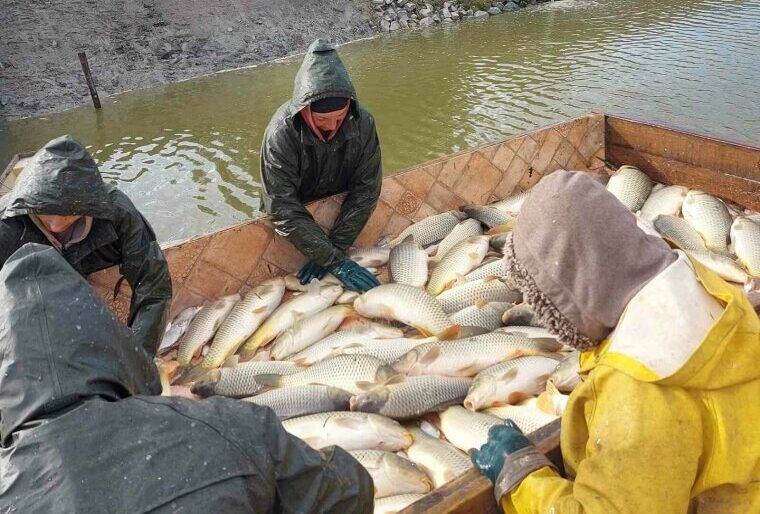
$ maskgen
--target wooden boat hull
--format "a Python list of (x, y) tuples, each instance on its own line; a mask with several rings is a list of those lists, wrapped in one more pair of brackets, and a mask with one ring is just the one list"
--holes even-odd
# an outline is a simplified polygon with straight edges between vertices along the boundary
[[(372, 245), (383, 236), (394, 236), (412, 223), (430, 215), (472, 204), (488, 203), (532, 187), (544, 176), (561, 168), (605, 174), (623, 164), (633, 164), (659, 182), (677, 184), (705, 191), (760, 212), (760, 148), (730, 142), (602, 113), (594, 113), (585, 116), (437, 159), (384, 179), (381, 197), (376, 209), (357, 241), (360, 246)], [(189, 306), (237, 292), (243, 292), (266, 278), (296, 271), (304, 262), (304, 257), (284, 239), (276, 235), (267, 217), (257, 219), (165, 247), (174, 286), (172, 316)], [(406, 514), (437, 513), (498, 513), (490, 482), (474, 470), (431, 493), (402, 512)], [(90, 275), (90, 281), (110, 303), (122, 319), (126, 319), (129, 306), (129, 288), (125, 285), (115, 299), (111, 297), (119, 274), (116, 267)], [(329, 231), (339, 210), (343, 195), (338, 195), (311, 203), (308, 208), (320, 226)], [(559, 420), (530, 436), (559, 465)]]

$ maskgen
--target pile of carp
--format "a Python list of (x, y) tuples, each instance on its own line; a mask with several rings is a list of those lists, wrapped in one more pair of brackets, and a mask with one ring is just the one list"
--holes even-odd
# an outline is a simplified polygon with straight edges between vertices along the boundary
[[(510, 418), (527, 434), (560, 417), (571, 391), (580, 382), (578, 353), (562, 345), (545, 329), (505, 278), (503, 248), (529, 190), (495, 203), (434, 215), (415, 223), (382, 246), (351, 249), (348, 256), (376, 273), (382, 285), (362, 294), (346, 291), (333, 275), (303, 286), (294, 275), (265, 280), (242, 296), (233, 295), (181, 312), (167, 329), (157, 360), (166, 392), (170, 385), (190, 385), (193, 393), (201, 397), (222, 395), (273, 408), (286, 430), (317, 449), (336, 444), (348, 451), (373, 475), (377, 513), (396, 512), (471, 468), (468, 453), (486, 442), (489, 428)], [(751, 277), (760, 275), (760, 218), (704, 193), (677, 186), (656, 185), (640, 170), (624, 165), (609, 180), (607, 188), (639, 217), (641, 229), (660, 234), (730, 281), (752, 284)]]

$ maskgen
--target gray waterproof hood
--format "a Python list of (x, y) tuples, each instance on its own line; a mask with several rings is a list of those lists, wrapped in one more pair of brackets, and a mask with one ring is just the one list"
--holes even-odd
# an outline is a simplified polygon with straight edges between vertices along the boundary
[(0, 434), (2, 445), (7, 446), (11, 435), (25, 423), (55, 414), (93, 396), (112, 401), (138, 394), (152, 394), (159, 382), (155, 366), (127, 327), (117, 320), (95, 291), (67, 262), (61, 254), (51, 247), (37, 244), (26, 244), (11, 256), (0, 271), (0, 356)]
[(0, 219), (31, 214), (72, 215), (87, 215), (96, 218), (109, 218), (111, 213), (111, 204), (107, 197), (107, 191), (94, 160), (82, 144), (69, 135), (65, 135), (52, 140), (36, 153), (25, 167), (13, 189), (0, 202)]
[(356, 93), (348, 73), (333, 44), (323, 39), (318, 39), (312, 43), (307, 51), (301, 66), (295, 78), (291, 107), (292, 114), (296, 113), (308, 105), (318, 100), (329, 97), (344, 97), (356, 100)]
[(642, 287), (677, 259), (663, 239), (645, 234), (637, 225), (635, 216), (600, 183), (584, 173), (560, 170), (542, 179), (534, 188), (522, 207), (514, 230), (508, 239), (504, 250), (508, 280), (520, 289), (526, 302), (533, 307), (540, 320), (563, 342), (584, 352), (599, 344), (614, 329), (627, 304)]

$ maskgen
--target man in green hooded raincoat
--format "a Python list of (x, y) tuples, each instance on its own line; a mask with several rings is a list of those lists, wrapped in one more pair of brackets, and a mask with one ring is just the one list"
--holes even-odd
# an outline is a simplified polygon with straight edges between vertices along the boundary
[(25, 167), (13, 189), (0, 199), (0, 270), (14, 252), (26, 243), (36, 243), (54, 247), (78, 273), (85, 275), (117, 264), (132, 289), (131, 303), (128, 324), (149, 354), (155, 353), (164, 330), (172, 295), (168, 266), (151, 227), (125, 194), (113, 186), (104, 184), (96, 163), (82, 144), (70, 136), (66, 135), (52, 140), (36, 153)]
[[(349, 259), (346, 252), (367, 222), (377, 203), (382, 181), (380, 148), (373, 116), (357, 101), (354, 87), (334, 47), (324, 40), (316, 40), (309, 48), (295, 80), (293, 97), (279, 108), (272, 118), (266, 130), (261, 152), (264, 208), (271, 216), (276, 232), (286, 238), (310, 260), (297, 275), (304, 285), (315, 278), (322, 278), (329, 270), (351, 290), (365, 291), (379, 284), (372, 273)], [(330, 234), (320, 228), (304, 205), (310, 201), (343, 192), (347, 193)]]

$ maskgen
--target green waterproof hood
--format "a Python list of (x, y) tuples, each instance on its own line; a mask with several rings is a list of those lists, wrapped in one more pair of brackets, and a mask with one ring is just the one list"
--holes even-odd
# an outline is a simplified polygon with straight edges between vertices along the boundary
[(0, 435), (3, 447), (7, 445), (11, 435), (25, 423), (54, 415), (89, 398), (98, 398), (114, 401), (138, 394), (151, 394), (160, 389), (156, 367), (127, 327), (118, 321), (100, 297), (53, 247), (30, 243), (17, 250), (8, 260), (0, 271), (0, 352)]
[(65, 135), (52, 140), (36, 153), (25, 167), (13, 189), (0, 200), (0, 219), (31, 214), (74, 215), (85, 215), (97, 218), (109, 218), (111, 211), (111, 205), (107, 197), (107, 191), (95, 162), (90, 154), (82, 144), (69, 135)]
[(348, 73), (333, 44), (323, 39), (318, 39), (313, 42), (307, 51), (301, 66), (295, 78), (293, 96), (291, 100), (291, 109), (293, 115), (315, 101), (329, 97), (344, 97), (356, 100), (356, 93)]

